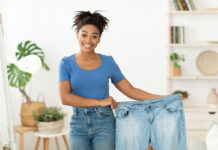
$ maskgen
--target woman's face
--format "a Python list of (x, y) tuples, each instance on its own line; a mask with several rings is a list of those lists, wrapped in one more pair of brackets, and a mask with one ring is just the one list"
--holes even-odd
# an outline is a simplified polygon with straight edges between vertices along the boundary
[(96, 26), (90, 24), (82, 26), (77, 34), (77, 39), (79, 43), (80, 47), (80, 50), (84, 52), (90, 52), (94, 51), (94, 50), (97, 46), (100, 41), (100, 34), (98, 28)]

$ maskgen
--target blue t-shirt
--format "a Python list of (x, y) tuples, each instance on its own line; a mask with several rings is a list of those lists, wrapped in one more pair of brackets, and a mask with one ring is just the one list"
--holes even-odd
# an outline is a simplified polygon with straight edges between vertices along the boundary
[(98, 53), (101, 59), (101, 65), (96, 68), (91, 70), (87, 70), (83, 69), (76, 63), (75, 58), (75, 54), (65, 57), (62, 58), (59, 65), (59, 82), (62, 81), (70, 81), (71, 88), (71, 92), (76, 95), (84, 97), (89, 98), (103, 99), (109, 97), (109, 79), (111, 79), (111, 82), (114, 84), (120, 81), (125, 78), (120, 69), (114, 60), (112, 56), (103, 55)]

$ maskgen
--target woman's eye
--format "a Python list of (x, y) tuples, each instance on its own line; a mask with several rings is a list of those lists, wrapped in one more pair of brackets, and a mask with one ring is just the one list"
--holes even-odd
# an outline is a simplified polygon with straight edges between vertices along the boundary
[(96, 37), (98, 36), (93, 36), (94, 39), (98, 38)]
[(86, 37), (86, 35), (84, 34), (82, 34), (82, 37)]

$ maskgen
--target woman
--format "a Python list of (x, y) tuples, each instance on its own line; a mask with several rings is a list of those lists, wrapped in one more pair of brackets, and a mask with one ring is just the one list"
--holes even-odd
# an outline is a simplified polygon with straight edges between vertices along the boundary
[(125, 78), (112, 56), (103, 55), (95, 52), (95, 49), (99, 43), (103, 31), (108, 24), (109, 20), (97, 12), (91, 13), (88, 11), (78, 11), (75, 17), (73, 27), (76, 27), (77, 40), (78, 40), (80, 47), (79, 53), (63, 58), (60, 63), (59, 72), (59, 90), (62, 103), (65, 105), (73, 106), (73, 115), (71, 119), (69, 144), (71, 150), (114, 150), (115, 148), (114, 122), (115, 120), (112, 109), (116, 109), (117, 104), (113, 97), (109, 95), (109, 77), (115, 86), (115, 87), (128, 97), (137, 100), (143, 100), (159, 98), (164, 96), (148, 93), (131, 85), (129, 81)]

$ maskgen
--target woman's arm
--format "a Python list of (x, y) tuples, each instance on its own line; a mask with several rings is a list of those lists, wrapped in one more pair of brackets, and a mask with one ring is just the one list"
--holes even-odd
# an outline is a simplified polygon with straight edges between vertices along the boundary
[(62, 103), (62, 104), (67, 105), (73, 106), (86, 107), (102, 106), (102, 107), (110, 105), (112, 105), (112, 108), (116, 108), (117, 106), (116, 101), (111, 96), (105, 99), (101, 99), (89, 98), (82, 97), (71, 93), (71, 89), (70, 82), (68, 81), (62, 81), (60, 82), (59, 83), (59, 93)]
[(133, 86), (131, 84), (125, 77), (124, 79), (114, 84), (117, 89), (119, 90), (128, 97), (135, 100), (143, 100), (152, 99), (159, 98), (167, 96), (168, 95), (157, 95), (149, 93), (140, 89), (136, 88)]

